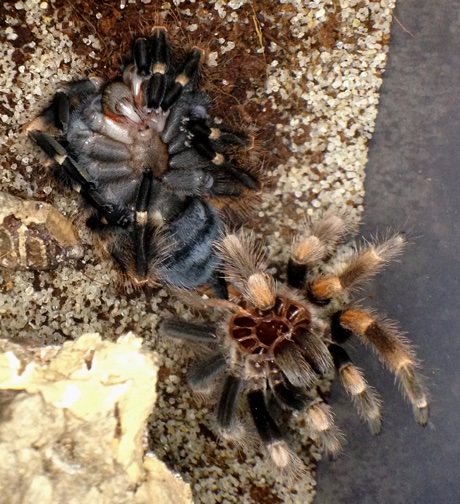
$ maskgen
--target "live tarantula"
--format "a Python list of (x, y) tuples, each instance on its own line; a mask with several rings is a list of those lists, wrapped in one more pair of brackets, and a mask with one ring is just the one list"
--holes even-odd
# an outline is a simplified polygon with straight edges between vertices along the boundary
[[(304, 412), (304, 417), (325, 450), (333, 455), (339, 452), (342, 435), (335, 425), (330, 407), (314, 398), (312, 392), (318, 377), (335, 369), (345, 389), (350, 395), (362, 418), (366, 420), (373, 434), (379, 434), (381, 427), (380, 400), (342, 346), (353, 334), (363, 343), (370, 346), (385, 366), (394, 373), (413, 408), (416, 421), (423, 426), (428, 422), (428, 406), (425, 391), (417, 372), (418, 363), (411, 345), (401, 334), (393, 323), (353, 304), (349, 296), (360, 283), (374, 274), (388, 261), (400, 253), (405, 241), (402, 234), (394, 234), (379, 243), (370, 243), (356, 250), (348, 260), (334, 264), (334, 252), (349, 228), (345, 219), (331, 215), (318, 222), (307, 224), (305, 231), (294, 239), (287, 270), (287, 284), (276, 280), (268, 273), (265, 255), (252, 236), (241, 233), (226, 235), (218, 246), (223, 263), (224, 274), (233, 293), (229, 300), (205, 299), (188, 294), (189, 300), (198, 306), (222, 308), (228, 314), (215, 326), (171, 318), (164, 320), (160, 329), (162, 334), (203, 344), (211, 352), (189, 372), (189, 382), (192, 388), (202, 393), (217, 392), (220, 396), (217, 407), (217, 424), (224, 437), (236, 440), (244, 430), (243, 412), (248, 409), (260, 439), (277, 469), (289, 475), (295, 474), (301, 467), (299, 460), (289, 447), (274, 417), (284, 409)], [(329, 272), (324, 272), (318, 265), (328, 259)]]
[[(209, 116), (211, 98), (197, 88), (200, 62), (203, 58), (203, 51), (195, 47), (188, 53), (183, 61), (175, 64), (165, 28), (155, 27), (150, 38), (137, 38), (132, 49), (134, 62), (124, 69), (123, 81), (105, 82), (94, 78), (70, 83), (56, 93), (51, 105), (26, 127), (30, 136), (54, 162), (55, 174), (62, 183), (78, 191), (90, 206), (92, 214), (86, 223), (98, 233), (105, 250), (111, 254), (125, 274), (137, 284), (153, 283), (157, 280), (189, 288), (210, 282), (218, 293), (222, 285), (214, 274), (217, 260), (213, 251), (213, 243), (221, 234), (221, 217), (217, 210), (233, 199), (239, 201), (245, 193), (255, 193), (259, 188), (259, 181), (250, 169), (240, 167), (234, 159), (235, 153), (252, 147), (252, 137), (217, 125)], [(57, 140), (47, 132), (54, 127), (60, 131)]]

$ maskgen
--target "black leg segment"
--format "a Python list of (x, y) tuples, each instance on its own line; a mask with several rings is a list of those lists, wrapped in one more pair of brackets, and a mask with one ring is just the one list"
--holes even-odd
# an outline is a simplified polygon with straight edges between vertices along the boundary
[(333, 358), (335, 368), (338, 370), (347, 365), (352, 363), (351, 359), (348, 354), (341, 346), (335, 344), (331, 344), (327, 347)]
[(269, 412), (265, 402), (265, 395), (263, 391), (258, 390), (247, 393), (247, 396), (250, 409), (253, 420), (258, 433), (261, 439), (265, 445), (271, 445), (274, 443), (283, 439), (283, 437), (276, 423), (273, 419)]
[(179, 70), (173, 85), (167, 92), (164, 99), (161, 104), (162, 109), (165, 111), (169, 109), (180, 97), (183, 91), (183, 89), (191, 83), (194, 84), (197, 78), (199, 64), (204, 53), (199, 49), (193, 49), (188, 56), (182, 67)]
[(334, 313), (331, 320), (331, 336), (334, 342), (341, 344), (345, 343), (353, 334), (353, 332), (343, 327), (340, 322), (340, 318), (343, 312), (339, 311)]
[(150, 40), (151, 60), (151, 72), (152, 76), (149, 80), (147, 88), (147, 103), (150, 108), (157, 109), (160, 107), (166, 91), (168, 80), (168, 76), (170, 68), (170, 51), (168, 42), (166, 36), (166, 30), (163, 28), (156, 28), (154, 34)]
[(140, 184), (136, 202), (136, 209), (134, 229), (134, 241), (135, 263), (135, 273), (138, 280), (146, 280), (148, 273), (148, 268), (149, 256), (148, 249), (149, 245), (148, 212), (148, 205), (150, 201), (152, 181), (152, 175), (151, 171), (146, 171), (143, 175)]
[(285, 381), (272, 386), (273, 393), (277, 400), (283, 405), (291, 409), (300, 411), (305, 407), (308, 401), (307, 396), (303, 393), (301, 388), (292, 386), (289, 382)]
[(55, 126), (65, 133), (69, 122), (70, 112), (70, 105), (69, 98), (67, 94), (63, 92), (57, 92), (54, 99), (53, 103), (55, 115)]
[(201, 342), (210, 343), (217, 342), (216, 335), (216, 326), (209, 324), (192, 323), (180, 319), (172, 318), (163, 320), (159, 328), (159, 333), (168, 337)]
[(192, 368), (188, 374), (188, 382), (192, 389), (196, 391), (202, 390), (206, 390), (216, 377), (223, 371), (226, 366), (226, 361), (223, 355), (220, 353), (212, 356), (210, 358), (198, 363)]
[(75, 188), (87, 201), (91, 205), (110, 223), (125, 227), (131, 223), (132, 217), (127, 209), (107, 201), (99, 191), (97, 184), (90, 179), (86, 171), (74, 160), (69, 156), (67, 150), (49, 134), (39, 131), (30, 131), (29, 135), (46, 154), (56, 162), (56, 163), (73, 182), (80, 187)]
[(135, 42), (133, 48), (133, 54), (134, 62), (137, 74), (144, 77), (150, 74), (150, 68), (149, 45), (148, 40), (144, 38), (138, 38)]
[(234, 427), (236, 423), (238, 398), (241, 387), (241, 380), (233, 375), (228, 375), (225, 381), (222, 392), (221, 398), (218, 405), (217, 414), (217, 421), (220, 427), (226, 430)]
[(287, 271), (287, 277), (289, 285), (294, 288), (299, 289), (303, 289), (305, 286), (308, 270), (307, 265), (302, 264), (295, 262), (291, 257), (288, 262)]

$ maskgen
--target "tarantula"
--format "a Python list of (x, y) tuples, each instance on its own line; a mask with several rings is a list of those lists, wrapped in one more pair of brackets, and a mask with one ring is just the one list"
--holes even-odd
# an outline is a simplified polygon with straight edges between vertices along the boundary
[[(133, 48), (133, 62), (124, 69), (122, 81), (105, 82), (95, 78), (72, 82), (57, 92), (51, 105), (26, 127), (30, 136), (54, 162), (54, 173), (61, 182), (79, 192), (89, 205), (92, 212), (87, 223), (99, 236), (104, 249), (116, 260), (122, 271), (138, 284), (159, 280), (190, 288), (213, 280), (217, 261), (211, 244), (221, 235), (221, 218), (218, 211), (227, 201), (239, 199), (248, 192), (253, 194), (259, 190), (259, 180), (250, 168), (243, 168), (234, 160), (236, 152), (252, 148), (252, 137), (218, 125), (208, 116), (212, 98), (198, 88), (199, 66), (204, 54), (201, 49), (194, 47), (182, 62), (174, 63), (165, 27), (154, 27), (151, 38), (137, 38)], [(56, 140), (49, 132), (54, 127), (60, 131)]]
[[(405, 241), (403, 235), (397, 233), (380, 242), (370, 243), (356, 250), (348, 260), (334, 264), (336, 249), (350, 227), (344, 219), (330, 215), (319, 222), (307, 224), (305, 231), (294, 239), (287, 269), (287, 284), (276, 280), (268, 273), (266, 257), (252, 236), (241, 233), (226, 235), (218, 246), (223, 263), (223, 271), (232, 293), (230, 300), (206, 299), (184, 293), (197, 306), (220, 308), (227, 312), (219, 324), (213, 325), (190, 322), (174, 318), (164, 320), (159, 328), (162, 334), (203, 344), (212, 353), (190, 370), (188, 379), (192, 388), (200, 392), (217, 392), (220, 396), (217, 407), (217, 424), (224, 437), (237, 439), (243, 429), (242, 412), (248, 409), (259, 437), (276, 468), (290, 475), (295, 474), (301, 466), (298, 459), (288, 445), (276, 420), (277, 413), (284, 409), (304, 412), (304, 417), (325, 450), (333, 455), (340, 451), (341, 434), (335, 425), (330, 407), (312, 397), (318, 377), (336, 369), (345, 390), (350, 394), (362, 418), (366, 420), (373, 434), (379, 434), (381, 427), (380, 401), (376, 392), (371, 388), (342, 345), (354, 335), (363, 343), (370, 346), (380, 359), (396, 376), (413, 407), (415, 420), (424, 426), (428, 419), (428, 406), (425, 391), (417, 372), (418, 363), (411, 345), (401, 334), (394, 324), (354, 305), (349, 296), (361, 282), (375, 274), (385, 263), (400, 253)], [(330, 272), (324, 272), (325, 259)]]

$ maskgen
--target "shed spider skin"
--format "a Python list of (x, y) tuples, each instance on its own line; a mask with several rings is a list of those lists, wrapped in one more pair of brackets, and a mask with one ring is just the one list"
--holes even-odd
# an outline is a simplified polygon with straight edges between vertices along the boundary
[(424, 387), (417, 371), (419, 365), (411, 345), (393, 323), (354, 304), (351, 295), (362, 282), (371, 277), (389, 261), (400, 253), (405, 242), (403, 235), (396, 233), (378, 242), (363, 244), (347, 260), (337, 261), (337, 247), (351, 228), (347, 220), (337, 216), (328, 216), (319, 221), (307, 223), (303, 232), (294, 238), (287, 268), (287, 283), (275, 279), (267, 270), (268, 263), (265, 254), (252, 235), (243, 233), (227, 234), (218, 245), (224, 276), (232, 293), (229, 299), (204, 298), (185, 292), (184, 299), (197, 307), (220, 309), (225, 312), (219, 323), (213, 326), (171, 318), (163, 321), (160, 327), (161, 334), (194, 342), (197, 348), (204, 346), (209, 350), (209, 357), (201, 360), (189, 371), (189, 384), (199, 393), (218, 393), (216, 419), (220, 431), (226, 438), (237, 439), (245, 429), (243, 412), (248, 410), (260, 440), (277, 470), (290, 477), (295, 477), (303, 467), (285, 439), (277, 419), (281, 410), (296, 411), (301, 414), (326, 452), (332, 455), (339, 454), (343, 436), (335, 424), (331, 408), (313, 397), (318, 377), (334, 370), (373, 435), (381, 431), (381, 402), (375, 390), (368, 385), (362, 373), (353, 363), (343, 345), (352, 337), (370, 347), (382, 362), (395, 376), (412, 407), (417, 424), (426, 425), (428, 418), (428, 405)]
[(51, 105), (26, 127), (30, 137), (47, 154), (54, 166), (54, 173), (62, 184), (79, 192), (89, 206), (91, 213), (87, 223), (98, 235), (104, 250), (114, 258), (121, 270), (136, 284), (163, 282), (190, 288), (209, 282), (215, 287), (219, 282), (214, 278), (217, 260), (213, 250), (213, 242), (222, 235), (221, 209), (227, 201), (235, 201), (260, 190), (258, 175), (235, 160), (237, 153), (252, 149), (253, 137), (217, 124), (210, 116), (211, 98), (198, 88), (199, 70), (204, 52), (195, 46), (181, 62), (175, 63), (165, 27), (154, 27), (151, 38), (137, 38), (133, 48), (133, 63), (126, 67), (121, 80), (108, 82), (95, 78), (72, 82), (57, 92)]

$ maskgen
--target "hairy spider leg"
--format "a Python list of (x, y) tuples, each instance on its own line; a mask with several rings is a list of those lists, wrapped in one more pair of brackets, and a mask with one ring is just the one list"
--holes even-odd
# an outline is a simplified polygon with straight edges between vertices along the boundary
[(405, 239), (403, 235), (397, 233), (380, 243), (374, 244), (370, 244), (360, 250), (357, 251), (347, 265), (343, 268), (338, 268), (337, 271), (317, 278), (311, 282), (307, 289), (308, 296), (311, 301), (320, 304), (328, 303), (332, 298), (339, 298), (345, 294), (349, 293), (361, 283), (374, 275), (390, 260), (401, 253), (402, 249), (405, 244)]
[(214, 295), (219, 299), (229, 300), (229, 294), (228, 290), (227, 283), (224, 276), (217, 266), (216, 267), (208, 281), (209, 285), (214, 293)]
[(135, 269), (135, 274), (138, 282), (142, 282), (146, 280), (148, 276), (149, 258), (148, 250), (150, 243), (150, 239), (148, 225), (148, 206), (150, 202), (153, 176), (151, 171), (144, 171), (139, 185), (139, 189), (136, 200), (134, 231), (134, 247)]
[(225, 276), (249, 302), (253, 304), (262, 310), (266, 310), (270, 309), (275, 305), (276, 299), (276, 285), (272, 277), (266, 273), (267, 263), (265, 253), (257, 243), (254, 234), (235, 233), (226, 235), (222, 241), (218, 244), (218, 250), (223, 260)]
[(340, 430), (335, 426), (334, 418), (331, 407), (327, 404), (313, 401), (308, 408), (305, 415), (306, 420), (321, 442), (323, 449), (333, 457), (337, 456), (340, 453), (344, 437)]
[(320, 363), (315, 363), (313, 368), (304, 356), (301, 347), (293, 341), (286, 340), (280, 343), (275, 349), (274, 358), (276, 363), (283, 373), (287, 381), (293, 386), (305, 388), (311, 386), (316, 380), (317, 376), (314, 369), (319, 367)]
[(177, 102), (185, 88), (193, 90), (197, 82), (199, 65), (204, 55), (204, 51), (195, 47), (190, 52), (183, 63), (177, 70), (175, 80), (166, 92), (164, 97), (160, 104), (162, 109), (166, 111), (171, 108), (172, 105)]
[(343, 387), (351, 397), (361, 417), (368, 423), (371, 433), (375, 435), (379, 434), (381, 430), (381, 402), (375, 392), (367, 383), (361, 372), (353, 363), (347, 352), (340, 346), (336, 344), (331, 344), (327, 347), (333, 358), (335, 366)]
[(297, 387), (291, 384), (287, 377), (283, 376), (277, 380), (276, 380), (269, 376), (270, 387), (277, 401), (288, 408), (293, 410), (300, 411), (304, 409), (308, 402), (308, 397), (303, 392), (303, 388)]
[(300, 469), (301, 465), (300, 461), (288, 445), (276, 422), (273, 418), (267, 406), (266, 402), (265, 393), (261, 390), (252, 390), (247, 393), (247, 399), (252, 418), (258, 434), (270, 457), (277, 469), (294, 478)]
[(225, 432), (233, 431), (237, 426), (238, 421), (237, 420), (238, 402), (240, 391), (242, 390), (243, 380), (233, 375), (228, 374), (223, 385), (222, 392), (217, 408), (217, 414), (216, 416), (219, 427)]
[(411, 345), (398, 330), (394, 323), (382, 319), (367, 312), (351, 308), (343, 311), (339, 318), (340, 325), (345, 329), (358, 336), (361, 341), (371, 347), (385, 366), (394, 373), (407, 397), (412, 405), (415, 421), (421, 425), (426, 425), (428, 421), (428, 404), (424, 386), (417, 372), (418, 363)]
[(146, 91), (147, 103), (148, 107), (155, 109), (159, 108), (162, 102), (171, 79), (170, 54), (170, 47), (167, 40), (165, 28), (160, 27), (156, 27), (149, 41), (149, 70), (151, 74)]
[(54, 114), (54, 123), (56, 127), (64, 133), (66, 133), (69, 121), (70, 115), (70, 102), (67, 93), (59, 91), (55, 95), (53, 104)]
[(334, 252), (337, 246), (340, 241), (350, 228), (350, 224), (345, 220), (335, 215), (331, 215), (326, 218), (318, 222), (312, 223), (308, 223), (304, 232), (296, 237), (293, 241), (291, 255), (288, 262), (287, 272), (288, 282), (290, 286), (298, 289), (304, 288), (308, 274), (312, 266), (324, 259)]
[(220, 376), (225, 370), (227, 363), (225, 357), (219, 352), (204, 360), (192, 366), (187, 376), (187, 380), (190, 387), (197, 393), (209, 393), (211, 386), (218, 376)]
[(260, 438), (267, 447), (283, 440), (284, 439), (277, 424), (275, 422), (267, 408), (265, 400), (265, 395), (262, 390), (254, 390), (247, 393), (248, 402), (253, 420)]
[(181, 319), (170, 318), (162, 320), (159, 329), (160, 334), (175, 338), (206, 343), (217, 343), (216, 332), (216, 326), (212, 324), (196, 323), (189, 322)]
[(103, 83), (102, 79), (94, 78), (71, 82), (71, 85), (66, 86), (64, 91), (58, 90), (51, 104), (36, 118), (26, 125), (26, 131), (42, 130), (51, 127), (56, 127), (65, 135), (69, 122), (71, 108), (79, 104), (82, 98), (97, 93), (101, 87)]
[(304, 358), (315, 372), (316, 373), (321, 375), (329, 372), (334, 368), (332, 356), (328, 350), (326, 345), (320, 336), (314, 333), (305, 331), (300, 331), (293, 336), (292, 340), (301, 350)]
[[(260, 189), (260, 184), (257, 179), (233, 164), (225, 160), (224, 155), (217, 151), (218, 147), (217, 142), (213, 142), (213, 140), (221, 139), (221, 144), (235, 145), (241, 145), (243, 142), (243, 135), (231, 134), (222, 134), (218, 128), (210, 128), (204, 121), (190, 120), (187, 124), (187, 128), (192, 135), (192, 144), (198, 153), (213, 164), (217, 168), (225, 172), (245, 186), (252, 190), (256, 190)], [(250, 141), (249, 137), (245, 136), (248, 142)]]
[(82, 195), (109, 223), (124, 227), (128, 226), (132, 220), (132, 215), (128, 210), (120, 206), (108, 202), (101, 194), (97, 183), (91, 180), (87, 172), (70, 156), (65, 148), (49, 134), (36, 130), (31, 130), (28, 134), (34, 141), (50, 158), (54, 160), (59, 167), (63, 169), (65, 174), (71, 179), (74, 185), (74, 189)]
[(133, 58), (136, 72), (139, 76), (144, 77), (150, 75), (151, 63), (150, 65), (149, 45), (149, 41), (145, 38), (139, 38), (135, 40), (133, 47)]
[[(161, 322), (158, 330), (160, 335), (199, 343), (217, 344), (218, 342), (216, 335), (217, 326), (213, 324), (195, 323), (173, 318), (168, 318)], [(227, 362), (224, 356), (220, 351), (195, 364), (188, 373), (188, 383), (195, 392), (205, 391), (209, 391), (209, 386), (214, 380), (227, 366)]]
[(206, 137), (201, 137), (194, 135), (193, 138), (192, 143), (198, 153), (204, 158), (209, 161), (216, 167), (251, 190), (260, 190), (260, 184), (257, 179), (233, 164), (225, 160), (224, 156), (220, 153), (216, 152)]

